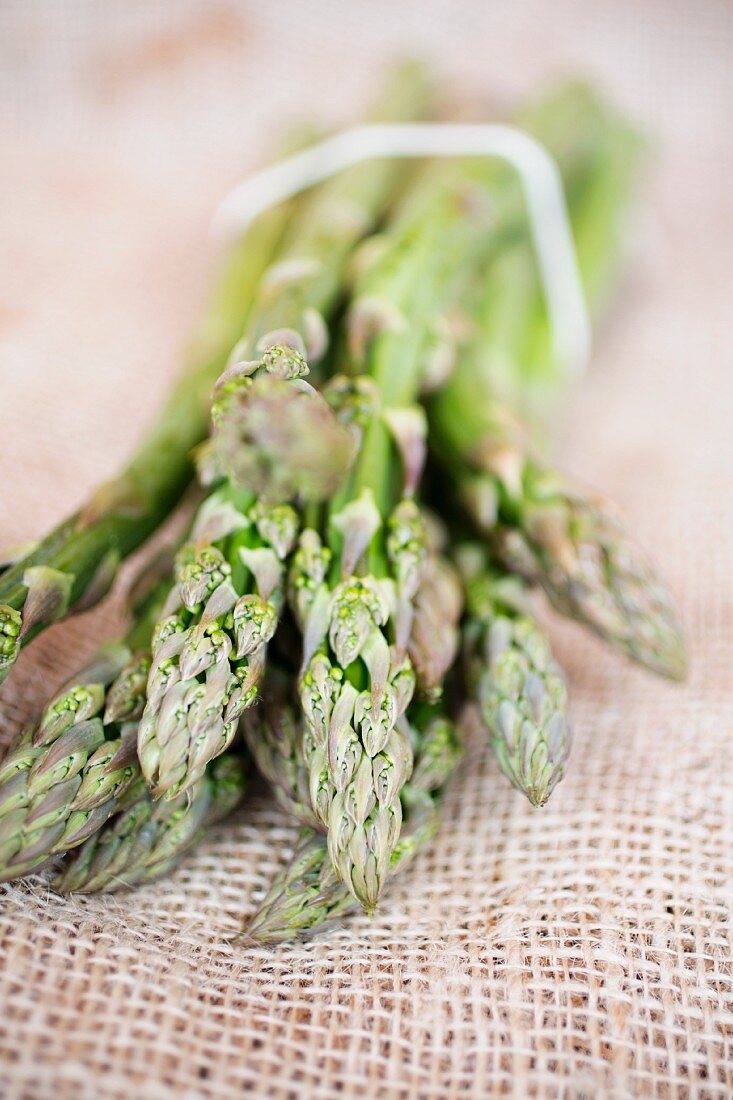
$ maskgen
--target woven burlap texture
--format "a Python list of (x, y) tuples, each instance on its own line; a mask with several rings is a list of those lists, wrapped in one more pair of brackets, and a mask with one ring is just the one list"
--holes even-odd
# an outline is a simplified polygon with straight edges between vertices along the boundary
[[(231, 941), (292, 849), (296, 832), (260, 791), (161, 884), (111, 898), (59, 899), (39, 875), (0, 894), (0, 1095), (18, 1100), (114, 1100), (259, 1096), (449, 1098), (462, 1096), (723, 1098), (733, 1094), (733, 991), (731, 987), (733, 660), (733, 370), (731, 343), (732, 9), (723, 3), (451, 3), (441, 0), (396, 4), (161, 2), (114, 4), (11, 0), (0, 7), (0, 107), (4, 159), (0, 185), (0, 543), (26, 540), (66, 513), (127, 455), (168, 385), (209, 275), (207, 219), (218, 195), (265, 150), (272, 123), (305, 111), (342, 119), (358, 108), (384, 57), (398, 48), (429, 53), (455, 82), (504, 99), (526, 90), (558, 66), (589, 70), (658, 135), (624, 286), (598, 340), (594, 366), (558, 432), (561, 464), (617, 499), (678, 594), (694, 657), (686, 686), (659, 684), (569, 625), (551, 619), (552, 635), (571, 682), (576, 741), (570, 774), (543, 811), (533, 811), (501, 778), (478, 729), (470, 728), (467, 760), (448, 793), (440, 836), (391, 890), (376, 918), (356, 917), (308, 944), (268, 950)], [(120, 625), (118, 599), (99, 610), (48, 632), (26, 652), (0, 700), (0, 733), (9, 741), (54, 686)]]

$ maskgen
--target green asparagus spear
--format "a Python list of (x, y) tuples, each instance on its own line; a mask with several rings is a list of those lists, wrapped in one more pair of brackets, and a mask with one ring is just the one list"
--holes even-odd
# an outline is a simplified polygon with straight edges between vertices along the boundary
[(329, 858), (326, 837), (305, 827), (301, 832), (296, 848), (290, 861), (276, 877), (246, 932), (242, 936), (273, 945), (303, 936), (325, 927), (358, 907), (353, 896), (344, 886), (334, 872)]
[(141, 777), (126, 793), (116, 815), (100, 828), (73, 854), (51, 884), (60, 893), (80, 892), (84, 893), (111, 892), (132, 887), (161, 877), (176, 866), (182, 854), (194, 846), (210, 826), (226, 817), (242, 799), (246, 783), (246, 770), (242, 757), (228, 752), (215, 762), (189, 791), (175, 799), (154, 803)]
[(435, 701), (440, 698), (446, 677), (455, 660), (459, 644), (459, 625), (463, 608), (463, 595), (459, 576), (441, 546), (432, 546), (416, 595), (408, 652), (416, 674), (417, 688), (424, 698)]
[(7, 676), (22, 647), (47, 626), (71, 612), (88, 607), (107, 592), (119, 564), (156, 529), (178, 501), (192, 477), (191, 451), (206, 432), (211, 391), (241, 330), (259, 279), (271, 259), (287, 220), (289, 207), (281, 206), (261, 217), (231, 251), (220, 277), (209, 310), (192, 345), (192, 364), (170, 394), (164, 409), (127, 468), (118, 477), (96, 490), (88, 502), (0, 575), (0, 683)]
[[(556, 609), (575, 618), (654, 672), (673, 678), (682, 678), (685, 668), (684, 646), (671, 597), (642, 553), (633, 544), (603, 503), (588, 496), (535, 457), (515, 416), (501, 400), (507, 391), (506, 378), (527, 392), (554, 375), (549, 346), (536, 343), (532, 368), (528, 375), (526, 334), (545, 328), (544, 312), (525, 295), (517, 297), (517, 265), (499, 249), (489, 264), (488, 276), (475, 311), (475, 331), (448, 382), (430, 403), (431, 441), (457, 492), (503, 562), (529, 580), (542, 585)], [(629, 139), (623, 132), (616, 143), (614, 126), (601, 158), (591, 158), (583, 179), (583, 146), (559, 144), (556, 150), (561, 171), (575, 179), (569, 195), (571, 216), (576, 215), (581, 264), (593, 295), (605, 287), (618, 249), (617, 232), (597, 233), (593, 203), (598, 201), (603, 217), (617, 225), (628, 199)], [(551, 100), (537, 126), (553, 131), (553, 104)], [(602, 187), (607, 173), (615, 180), (614, 186)], [(498, 280), (507, 284), (497, 295)], [(565, 115), (559, 112), (560, 132)]]
[[(515, 172), (492, 164), (483, 169), (483, 177), (495, 212), (493, 237), (460, 304), (485, 336), (472, 352), (470, 365), (453, 352), (454, 369), (436, 404), (435, 415), (442, 407), (460, 409), (469, 422), (480, 418), (482, 405), (490, 399), (531, 423), (534, 432), (546, 433), (548, 419), (554, 415), (557, 397), (575, 377), (568, 363), (559, 361), (555, 353), (525, 205)], [(604, 308), (619, 265), (643, 147), (639, 134), (589, 87), (572, 83), (561, 85), (521, 112), (518, 122), (541, 141), (555, 157), (562, 178), (588, 308), (594, 318)]]
[(0, 881), (20, 877), (34, 871), (51, 856), (83, 843), (114, 813), (129, 787), (141, 777), (136, 752), (137, 723), (144, 706), (151, 630), (161, 608), (167, 586), (159, 582), (151, 586), (135, 610), (135, 622), (125, 639), (104, 646), (90, 664), (48, 702), (40, 721), (23, 732), (0, 763)]
[[(632, 541), (611, 509), (599, 498), (586, 493), (534, 457), (525, 435), (506, 409), (485, 400), (480, 409), (482, 428), (473, 436), (469, 417), (455, 408), (449, 416), (457, 417), (455, 429), (447, 429), (447, 419), (440, 413), (441, 458), (452, 479), (455, 490), (480, 532), (484, 534), (498, 560), (529, 582), (541, 585), (555, 609), (587, 626), (604, 639), (653, 672), (672, 679), (683, 679), (686, 667), (684, 641), (671, 595), (642, 551)], [(457, 445), (453, 450), (444, 446), (449, 432)]]
[[(335, 873), (329, 857), (327, 839), (310, 827), (302, 832), (292, 860), (276, 877), (245, 935), (264, 943), (275, 944), (320, 931), (357, 907), (354, 897)], [(441, 795), (460, 758), (460, 746), (454, 726), (440, 710), (423, 704), (410, 708), (409, 735), (414, 746), (415, 766), (411, 781), (403, 787), (400, 796), (406, 825), (391, 854), (387, 873), (390, 878), (404, 869), (415, 855), (428, 844), (437, 831)]]
[(591, 628), (599, 636), (654, 673), (677, 681), (685, 678), (686, 658), (683, 636), (672, 597), (651, 563), (627, 535), (619, 521), (602, 501), (582, 493), (552, 471), (539, 470), (528, 462), (525, 467), (525, 488), (521, 500), (521, 521), (515, 526), (499, 522), (491, 538), (501, 562), (532, 583), (540, 584), (556, 609)]
[(548, 641), (533, 616), (527, 591), (519, 578), (506, 575), (489, 566), (485, 552), (480, 546), (465, 546), (459, 555), (467, 590), (467, 612), (464, 635), (469, 687), (478, 704), (500, 767), (517, 789), (523, 792), (534, 806), (542, 806), (564, 775), (572, 741), (572, 732), (567, 713), (568, 695), (564, 675), (552, 655)]
[(258, 770), (271, 784), (276, 800), (289, 815), (294, 817), (302, 824), (316, 830), (322, 827), (311, 805), (309, 789), (309, 774), (303, 758), (303, 717), (297, 710), (291, 674), (271, 664), (265, 681), (260, 705), (247, 711), (242, 720), (242, 726), (247, 746)]
[[(332, 471), (342, 475), (347, 449), (351, 452), (351, 435), (304, 380), (310, 368), (326, 350), (328, 333), (325, 319), (337, 305), (346, 266), (356, 243), (383, 217), (401, 171), (393, 163), (376, 162), (343, 174), (317, 191), (294, 222), (276, 266), (266, 273), (244, 335), (234, 352), (232, 364), (220, 380), (214, 402), (212, 446), (205, 453), (205, 471), (226, 476), (203, 505), (190, 542), (179, 558), (174, 589), (153, 643), (154, 659), (148, 686), (148, 701), (139, 730), (138, 749), (143, 772), (155, 797), (173, 798), (196, 782), (209, 761), (228, 748), (241, 713), (254, 702), (265, 663), (266, 648), (280, 616), (286, 563), (297, 532), (298, 515), (282, 497), (284, 472), (302, 470), (303, 464), (292, 456), (273, 455), (269, 433), (294, 404), (298, 436), (319, 459), (311, 473), (321, 492), (332, 490)], [(412, 117), (423, 112), (426, 98), (424, 76), (412, 69), (398, 73), (376, 114), (390, 118)], [(301, 493), (303, 483), (286, 479), (285, 488)], [(272, 400), (280, 411), (272, 415)]]
[(461, 273), (466, 250), (471, 250), (484, 210), (474, 208), (470, 174), (443, 167), (429, 171), (384, 242), (380, 257), (360, 275), (346, 324), (353, 364), (363, 377), (336, 380), (327, 393), (337, 411), (361, 434), (358, 458), (345, 486), (332, 501), (321, 530), (312, 525), (303, 532), (290, 574), (291, 601), (304, 637), (301, 701), (306, 719), (305, 754), (310, 772), (311, 803), (328, 836), (329, 850), (336, 873), (368, 911), (376, 905), (401, 828), (400, 790), (409, 777), (412, 752), (398, 722), (414, 692), (415, 674), (408, 652), (416, 596), (425, 570), (427, 551), (425, 524), (415, 499), (425, 451), (424, 424), (416, 400), (434, 341), (433, 325), (442, 301)]

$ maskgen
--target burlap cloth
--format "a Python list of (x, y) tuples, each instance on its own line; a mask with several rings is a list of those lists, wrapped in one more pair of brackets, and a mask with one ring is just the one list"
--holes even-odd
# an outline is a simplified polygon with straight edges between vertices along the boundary
[[(571, 772), (546, 809), (534, 812), (502, 780), (478, 732), (471, 732), (467, 761), (449, 793), (437, 842), (391, 890), (377, 918), (357, 917), (305, 946), (265, 949), (228, 944), (293, 846), (294, 830), (261, 792), (210, 837), (164, 883), (114, 898), (59, 900), (40, 876), (4, 890), (0, 910), (0, 1094), (20, 1100), (263, 1096), (516, 1097), (722, 1097), (733, 1095), (733, 996), (731, 971), (733, 568), (731, 302), (733, 9), (725, 3), (403, 3), (74, 3), (7, 0), (0, 7), (2, 161), (0, 187), (0, 543), (30, 538), (75, 505), (88, 487), (117, 468), (167, 386), (207, 280), (207, 216), (228, 182), (257, 161), (274, 121), (309, 111), (347, 118), (375, 78), (378, 60), (398, 48), (429, 52), (452, 79), (503, 96), (519, 93), (559, 66), (589, 70), (657, 133), (658, 144), (621, 299), (599, 338), (594, 368), (559, 433), (561, 462), (617, 498), (676, 589), (692, 644), (693, 673), (683, 689), (657, 683), (566, 624), (552, 622), (557, 648), (570, 676), (577, 738)], [(9, 740), (53, 686), (119, 624), (114, 605), (47, 633), (24, 657), (0, 703), (1, 737)]]

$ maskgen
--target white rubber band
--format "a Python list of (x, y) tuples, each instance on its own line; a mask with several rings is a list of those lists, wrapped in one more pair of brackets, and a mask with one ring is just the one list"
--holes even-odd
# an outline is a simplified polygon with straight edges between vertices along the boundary
[(560, 174), (554, 159), (543, 145), (520, 128), (496, 124), (418, 123), (364, 125), (340, 133), (248, 177), (225, 197), (214, 216), (214, 232), (226, 236), (244, 231), (257, 214), (346, 168), (370, 158), (485, 155), (500, 158), (511, 164), (519, 174), (527, 207), (537, 259), (552, 328), (555, 354), (576, 375), (586, 369), (590, 351), (591, 331)]

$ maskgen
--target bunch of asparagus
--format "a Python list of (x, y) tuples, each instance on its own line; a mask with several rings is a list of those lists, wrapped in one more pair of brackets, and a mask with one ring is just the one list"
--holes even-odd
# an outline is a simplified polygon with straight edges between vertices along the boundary
[[(684, 648), (671, 597), (609, 508), (546, 464), (536, 442), (569, 374), (553, 353), (521, 190), (510, 169), (475, 160), (405, 167), (393, 160), (356, 167), (262, 218), (232, 250), (188, 371), (129, 469), (37, 545), (11, 557), (0, 576), (0, 676), (8, 675), (20, 649), (47, 625), (103, 596), (118, 564), (169, 515), (195, 472), (206, 494), (176, 556), (137, 589), (128, 636), (110, 645), (48, 702), (39, 720), (19, 736), (0, 765), (0, 879), (20, 878), (67, 852), (51, 883), (59, 891), (111, 891), (157, 878), (242, 799), (248, 772), (257, 767), (303, 835), (245, 932), (268, 943), (311, 932), (359, 907), (373, 912), (390, 880), (437, 832), (441, 796), (460, 759), (459, 709), (467, 699), (477, 704), (500, 769), (534, 806), (543, 805), (565, 773), (572, 742), (566, 678), (534, 613), (535, 591), (653, 672), (678, 680), (684, 673)], [(519, 121), (549, 147), (561, 171), (589, 305), (598, 311), (614, 279), (641, 146), (630, 126), (586, 87), (568, 84), (526, 110)], [(422, 69), (409, 65), (394, 76), (371, 118), (391, 120), (431, 118), (435, 96)]]

